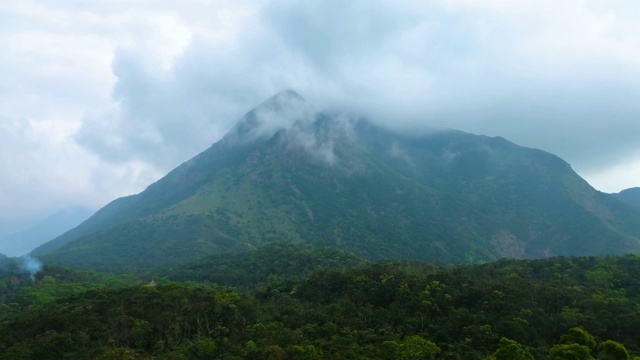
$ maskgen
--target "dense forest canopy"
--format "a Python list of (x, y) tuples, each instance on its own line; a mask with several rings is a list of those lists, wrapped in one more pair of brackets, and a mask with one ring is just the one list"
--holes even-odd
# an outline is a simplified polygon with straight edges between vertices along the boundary
[[(639, 299), (640, 295), (640, 256), (557, 258), (542, 260), (501, 260), (490, 264), (441, 267), (418, 262), (388, 262), (368, 263), (340, 250), (289, 244), (273, 244), (248, 253), (234, 255), (226, 260), (214, 257), (155, 273), (115, 276), (47, 266), (31, 280), (26, 273), (5, 271), (0, 282), (0, 358), (31, 358), (174, 359), (178, 358), (267, 359), (624, 359), (640, 354), (636, 328), (640, 325)], [(224, 284), (222, 273), (231, 274)]]

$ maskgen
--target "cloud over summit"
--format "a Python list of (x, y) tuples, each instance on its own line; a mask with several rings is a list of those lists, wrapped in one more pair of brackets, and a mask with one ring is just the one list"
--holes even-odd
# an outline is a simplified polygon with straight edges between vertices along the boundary
[[(639, 184), (631, 182), (640, 176), (640, 58), (640, 6), (636, 1), (520, 0), (507, 2), (490, 0), (420, 1), (405, 0), (383, 1), (184, 1), (178, 7), (172, 2), (97, 2), (10, 0), (0, 5), (0, 45), (9, 50), (0, 59), (0, 119), (11, 119), (13, 126), (33, 126), (39, 136), (35, 153), (29, 133), (0, 132), (0, 142), (14, 146), (13, 155), (0, 155), (0, 165), (13, 168), (10, 190), (0, 190), (3, 197), (30, 191), (19, 178), (30, 178), (49, 202), (102, 204), (112, 197), (140, 190), (151, 181), (220, 139), (246, 111), (283, 88), (294, 89), (316, 106), (362, 114), (385, 126), (416, 130), (443, 127), (490, 135), (500, 135), (516, 143), (553, 152), (567, 160), (596, 187), (610, 192)], [(82, 195), (44, 195), (62, 192), (72, 184)], [(34, 166), (51, 175), (48, 182), (31, 170)], [(50, 161), (36, 162), (36, 153), (47, 153)]]

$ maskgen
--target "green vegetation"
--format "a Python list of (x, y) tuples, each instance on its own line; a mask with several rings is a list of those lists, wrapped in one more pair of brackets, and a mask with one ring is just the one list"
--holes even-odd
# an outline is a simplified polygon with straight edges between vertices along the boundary
[[(249, 113), (226, 137), (139, 194), (115, 200), (84, 223), (32, 252), (48, 265), (33, 278), (10, 259), (0, 259), (0, 358), (201, 359), (626, 359), (640, 355), (637, 330), (640, 325), (640, 256), (556, 257), (545, 260), (505, 260), (500, 258), (539, 258), (562, 255), (581, 256), (640, 252), (640, 209), (592, 188), (562, 160), (545, 152), (519, 147), (505, 140), (452, 131), (417, 136), (392, 133), (366, 122), (346, 120), (324, 114), (261, 138), (256, 110)], [(283, 107), (275, 98), (262, 105), (272, 110)]]
[(336, 248), (316, 248), (308, 245), (279, 242), (272, 242), (258, 249), (234, 254), (224, 254), (214, 255), (192, 262), (177, 265), (167, 270), (161, 271), (160, 275), (169, 278), (174, 281), (194, 281), (215, 284), (223, 286), (252, 287), (269, 282), (274, 282), (278, 279), (301, 280), (305, 278), (314, 270), (329, 269), (341, 269), (363, 267), (367, 262), (353, 254)]
[[(542, 260), (506, 260), (480, 265), (469, 265), (447, 268), (416, 262), (383, 262), (368, 264), (341, 250), (315, 249), (302, 245), (276, 243), (257, 250), (225, 258), (216, 256), (198, 262), (181, 265), (154, 275), (116, 277), (47, 266), (33, 281), (24, 275), (5, 273), (0, 282), (3, 304), (0, 310), (0, 358), (112, 358), (173, 359), (179, 358), (264, 359), (628, 359), (640, 355), (636, 329), (640, 321), (638, 306), (640, 302), (640, 256), (557, 258)], [(152, 276), (159, 285), (146, 285)]]
[[(535, 258), (562, 255), (576, 256), (626, 253), (640, 250), (640, 210), (593, 189), (562, 160), (550, 154), (517, 146), (505, 140), (456, 132), (446, 132), (414, 137), (388, 132), (364, 122), (353, 124), (350, 133), (338, 119), (320, 115), (315, 123), (302, 130), (280, 131), (270, 138), (238, 143), (226, 138), (175, 170), (140, 194), (114, 201), (81, 226), (33, 251), (47, 263), (62, 266), (112, 272), (149, 271), (195, 260), (200, 256), (238, 252), (276, 241), (302, 242), (315, 246), (337, 247), (372, 261), (387, 259), (418, 259), (445, 264), (455, 264), (494, 261), (502, 257)], [(316, 139), (318, 148), (305, 148), (300, 142), (301, 132)], [(325, 159), (328, 150), (331, 154), (332, 163)]]

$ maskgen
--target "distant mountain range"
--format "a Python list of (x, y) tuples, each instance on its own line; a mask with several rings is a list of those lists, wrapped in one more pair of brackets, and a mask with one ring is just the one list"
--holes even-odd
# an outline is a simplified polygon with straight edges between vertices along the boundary
[(618, 193), (614, 194), (613, 195), (622, 200), (628, 203), (633, 205), (640, 206), (640, 187), (636, 187), (632, 188), (626, 189)]
[(58, 211), (41, 221), (27, 229), (22, 231), (0, 237), (0, 253), (10, 256), (21, 256), (28, 253), (38, 246), (48, 241), (53, 239), (78, 225), (89, 218), (94, 213), (90, 210), (80, 206), (73, 206)]
[(342, 248), (370, 260), (389, 258), (413, 258), (443, 263), (485, 262), (501, 258), (538, 258), (559, 255), (617, 254), (640, 251), (640, 209), (594, 189), (574, 172), (564, 160), (543, 151), (521, 147), (499, 137), (480, 136), (457, 131), (444, 131), (419, 134), (398, 133), (378, 126), (362, 118), (324, 112), (314, 112), (297, 93), (286, 91), (276, 95), (246, 114), (225, 137), (200, 154), (180, 166), (139, 194), (115, 200), (79, 226), (34, 250), (33, 254), (52, 264), (112, 271), (125, 271), (155, 268), (193, 260), (207, 255), (248, 250), (276, 240)]

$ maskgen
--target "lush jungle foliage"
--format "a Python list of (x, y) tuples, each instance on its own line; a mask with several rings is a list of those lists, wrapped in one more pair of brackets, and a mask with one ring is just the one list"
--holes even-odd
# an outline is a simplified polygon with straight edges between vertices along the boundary
[[(295, 247), (289, 250), (282, 244), (261, 249), (237, 261), (227, 261), (223, 268), (233, 273), (235, 288), (211, 284), (221, 270), (211, 263), (212, 277), (204, 276), (207, 266), (185, 266), (186, 273), (174, 269), (154, 279), (159, 285), (148, 286), (149, 274), (143, 280), (129, 276), (114, 277), (50, 267), (38, 273), (34, 281), (24, 274), (6, 272), (0, 281), (0, 358), (180, 359), (497, 359), (629, 359), (640, 354), (638, 331), (640, 322), (640, 256), (568, 258), (554, 258), (546, 260), (503, 260), (489, 264), (442, 268), (419, 263), (392, 262), (343, 266), (333, 269), (309, 269), (305, 264), (288, 261), (285, 253), (301, 251), (327, 257), (316, 262), (328, 263), (340, 257), (330, 251)], [(172, 282), (190, 272), (198, 275), (198, 281)], [(278, 253), (286, 270), (278, 269)]]

